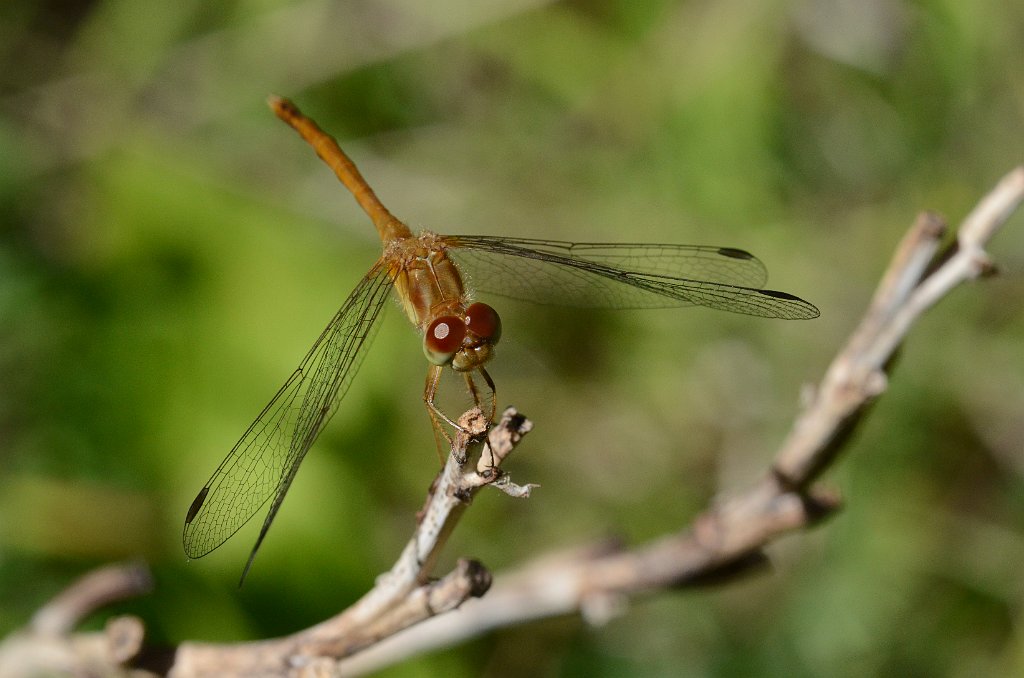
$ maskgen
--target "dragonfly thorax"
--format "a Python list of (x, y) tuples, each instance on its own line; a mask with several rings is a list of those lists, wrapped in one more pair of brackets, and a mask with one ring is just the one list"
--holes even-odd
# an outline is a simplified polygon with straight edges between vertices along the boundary
[(439, 236), (424, 231), (420, 236), (390, 243), (386, 249), (384, 259), (390, 262), (395, 271), (395, 290), (409, 320), (422, 331), (439, 315), (458, 313), (467, 303), (465, 290), (460, 272), (437, 241)]

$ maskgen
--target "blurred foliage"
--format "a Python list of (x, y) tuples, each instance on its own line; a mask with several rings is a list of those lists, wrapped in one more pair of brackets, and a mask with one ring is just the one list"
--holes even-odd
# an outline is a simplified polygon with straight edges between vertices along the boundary
[[(823, 310), (818, 321), (783, 323), (697, 310), (599, 313), (504, 304), (505, 337), (493, 370), (502, 404), (514, 403), (538, 425), (511, 467), (515, 478), (544, 486), (528, 503), (488, 492), (467, 515), (447, 554), (477, 556), (497, 571), (548, 550), (618, 533), (634, 543), (682, 526), (715, 492), (739, 489), (762, 472), (796, 409), (800, 384), (817, 378), (865, 306), (893, 248), (919, 209), (935, 208), (957, 221), (1004, 172), (1024, 160), (1024, 6), (996, 1), (907, 0), (689, 1), (255, 0), (140, 3), (130, 0), (6, 0), (0, 8), (0, 506), (0, 634), (23, 624), (36, 607), (89, 567), (116, 559), (143, 558), (156, 568), (155, 595), (119, 607), (144, 615), (155, 641), (255, 639), (301, 629), (350, 603), (389, 565), (406, 538), (437, 463), (420, 398), (424, 365), (415, 335), (392, 308), (343, 407), (306, 461), (244, 589), (234, 588), (257, 524), (202, 561), (186, 564), (178, 537), (186, 507), (218, 462), (294, 366), (377, 254), (371, 226), (331, 175), (263, 103), (270, 92), (290, 96), (339, 139), (392, 210), (417, 229), (573, 239), (705, 243), (750, 248), (773, 270), (772, 286), (809, 298)], [(387, 675), (943, 676), (1024, 674), (1020, 575), (1024, 505), (1024, 224), (1019, 216), (991, 247), (1004, 276), (957, 291), (914, 329), (885, 397), (828, 480), (842, 488), (849, 506), (831, 523), (773, 546), (774, 571), (722, 589), (672, 593), (638, 604), (601, 629), (568, 618), (509, 630), (393, 668)]]

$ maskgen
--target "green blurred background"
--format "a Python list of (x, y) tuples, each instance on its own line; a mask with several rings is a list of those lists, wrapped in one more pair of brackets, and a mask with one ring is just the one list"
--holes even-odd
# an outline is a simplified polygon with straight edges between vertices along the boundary
[[(697, 309), (596, 313), (501, 302), (506, 334), (493, 367), (501, 405), (515, 404), (537, 424), (510, 468), (515, 480), (543, 485), (529, 502), (485, 492), (463, 521), (446, 554), (478, 556), (497, 572), (544, 552), (615, 534), (636, 543), (684, 525), (718, 490), (739, 490), (763, 472), (796, 410), (801, 384), (818, 378), (864, 308), (891, 252), (919, 209), (934, 208), (957, 220), (1004, 173), (1024, 160), (1024, 5), (987, 0), (702, 1), (254, 0), (141, 3), (134, 0), (4, 0), (0, 13), (0, 634), (21, 626), (38, 606), (91, 566), (140, 557), (156, 570), (154, 595), (117, 608), (143, 615), (155, 641), (256, 639), (302, 629), (351, 603), (395, 559), (438, 464), (420, 391), (426, 367), (417, 338), (394, 304), (342, 409), (308, 457), (244, 588), (234, 586), (258, 527), (255, 521), (215, 554), (188, 564), (179, 543), (184, 511), (221, 458), (277, 389), (380, 251), (371, 226), (333, 176), (264, 104), (270, 92), (288, 96), (338, 137), (388, 206), (412, 225), (444, 232), (727, 245), (755, 251), (772, 271), (771, 286), (806, 297), (823, 310), (816, 322), (769, 321)], [(1018, 215), (991, 247), (1004, 276), (956, 291), (914, 329), (888, 391), (827, 481), (841, 488), (849, 505), (833, 522), (773, 545), (774, 571), (719, 589), (671, 593), (638, 603), (603, 628), (568, 618), (502, 632), (395, 667), (387, 675), (745, 676), (1022, 675), (1024, 632), (1021, 625), (1024, 497), (1024, 218)]]

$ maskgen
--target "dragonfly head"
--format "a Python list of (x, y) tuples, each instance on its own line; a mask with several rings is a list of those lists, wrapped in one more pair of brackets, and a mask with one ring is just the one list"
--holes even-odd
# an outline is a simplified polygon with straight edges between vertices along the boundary
[(493, 348), (500, 338), (501, 332), (501, 321), (496, 311), (487, 304), (477, 302), (467, 306), (462, 315), (447, 315), (436, 318), (429, 324), (424, 335), (423, 347), (425, 356), (432, 364), (439, 365), (451, 364), (456, 371), (465, 372), (481, 367), (493, 357)]

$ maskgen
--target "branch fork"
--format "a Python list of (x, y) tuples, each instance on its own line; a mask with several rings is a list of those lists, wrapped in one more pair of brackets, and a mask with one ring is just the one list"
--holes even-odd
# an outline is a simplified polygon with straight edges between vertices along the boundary
[[(432, 571), (441, 549), (474, 495), (482, 488), (506, 478), (500, 467), (533, 424), (512, 408), (507, 409), (496, 424), (488, 429), (488, 420), (476, 407), (459, 418), (451, 450), (444, 467), (433, 484), (412, 536), (391, 570), (378, 577), (373, 588), (344, 612), (293, 636), (262, 643), (229, 646), (182, 644), (178, 649), (175, 666), (184, 669), (180, 675), (252, 675), (284, 662), (293, 670), (322, 665), (321, 659), (339, 660), (426, 619), (458, 608), (468, 600), (484, 595), (491, 585), (491, 574), (479, 561), (461, 558), (454, 569), (439, 580), (432, 580)], [(243, 664), (223, 663), (227, 654), (237, 654), (240, 659), (257, 659)], [(477, 447), (481, 449), (475, 471), (466, 469)]]

